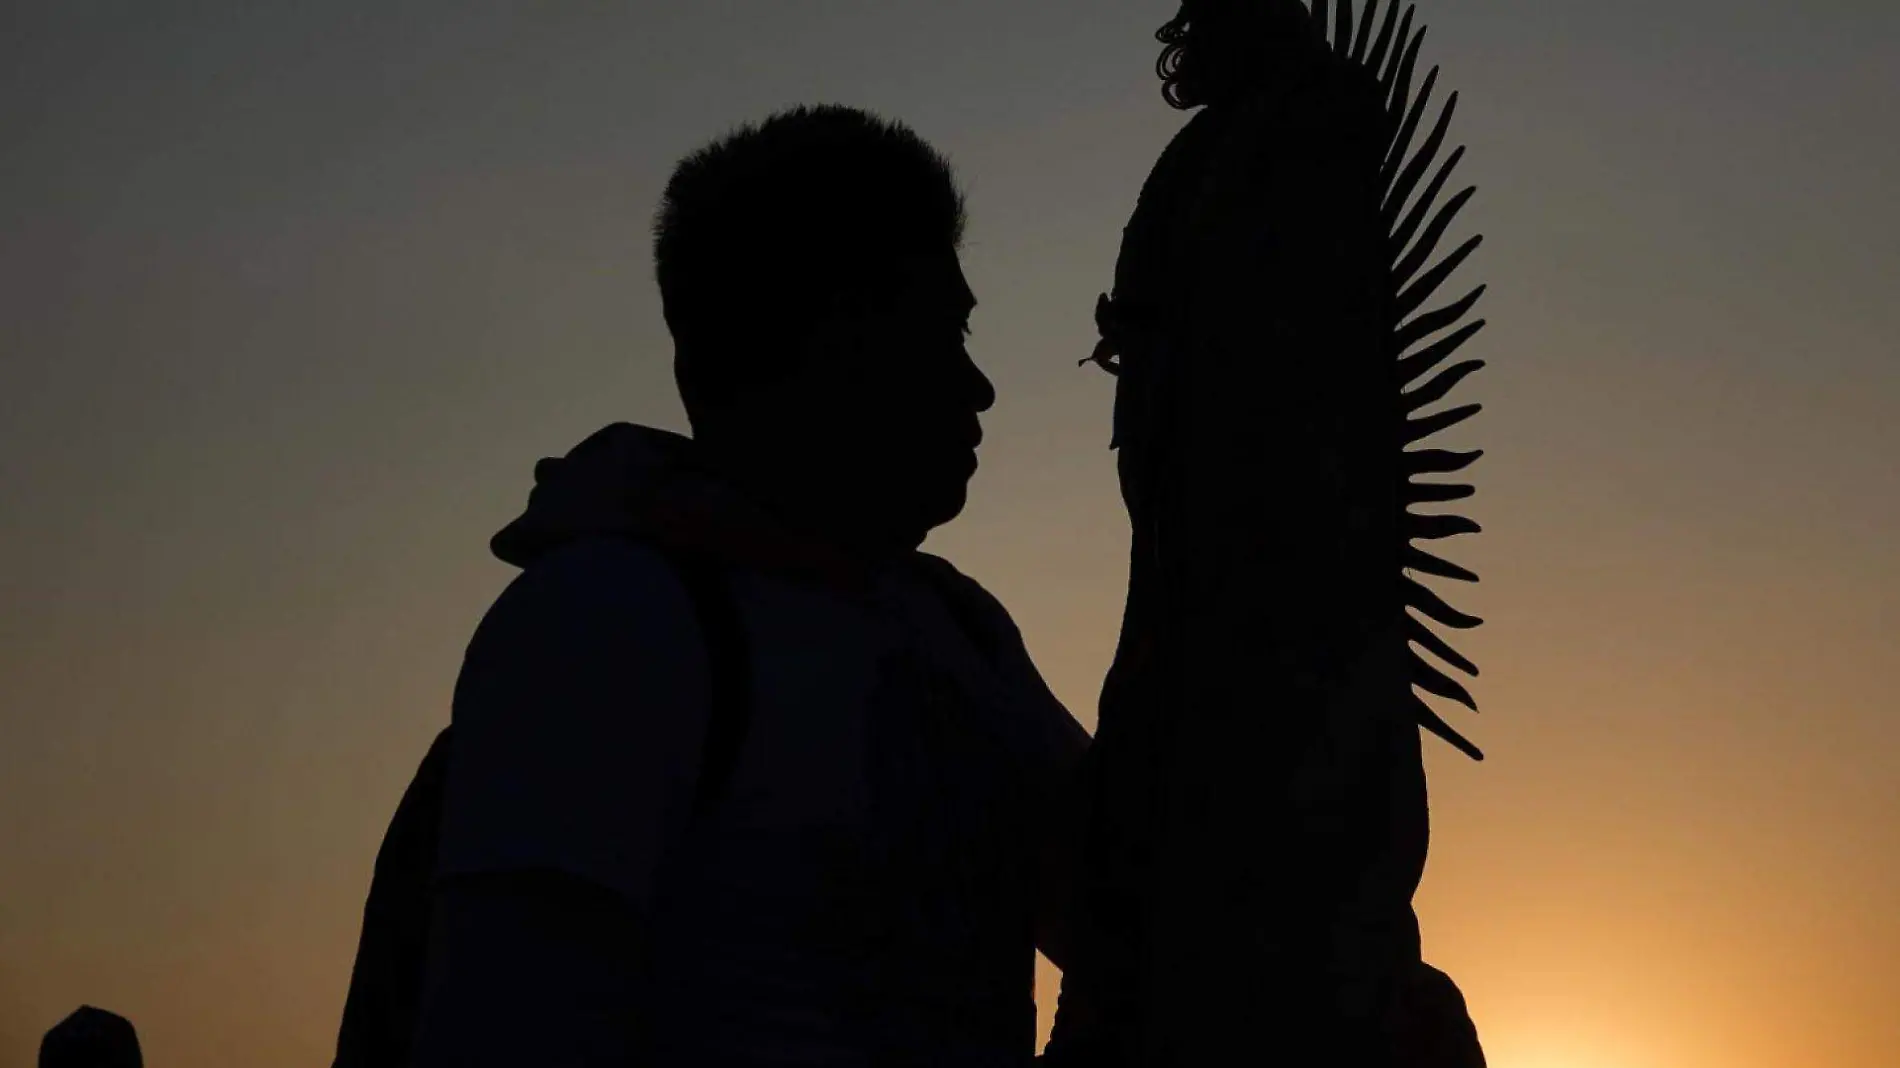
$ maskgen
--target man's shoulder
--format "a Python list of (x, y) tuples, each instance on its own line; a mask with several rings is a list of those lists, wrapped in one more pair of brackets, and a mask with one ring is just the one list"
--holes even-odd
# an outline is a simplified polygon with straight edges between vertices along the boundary
[(1000, 622), (1013, 631), (1015, 627), (1004, 605), (979, 582), (959, 569), (947, 559), (920, 550), (913, 555), (917, 568), (940, 594), (968, 609), (981, 613), (993, 625)]
[(682, 589), (673, 558), (657, 547), (635, 538), (604, 535), (579, 539), (549, 551), (525, 566), (502, 596), (541, 597), (563, 595), (604, 597), (632, 592), (650, 594)]
[(1025, 707), (1039, 711), (1029, 719), (1042, 725), (1046, 733), (1041, 735), (1046, 752), (1054, 756), (1058, 766), (1066, 767), (1087, 746), (1088, 734), (1051, 691), (1033, 661), (1020, 630), (1002, 604), (977, 581), (942, 558), (919, 551), (917, 562), (970, 642), (986, 659), (997, 678), (1015, 687), (1026, 697)]
[(485, 616), (476, 638), (513, 631), (519, 627), (541, 628), (551, 623), (627, 625), (640, 622), (662, 628), (675, 628), (690, 615), (691, 605), (679, 570), (667, 553), (631, 538), (599, 537), (578, 540), (550, 551), (527, 565), (499, 595)]
[(684, 586), (664, 554), (636, 542), (603, 538), (574, 542), (534, 559), (497, 599), (471, 642), (456, 684), (452, 714), (455, 733), (446, 784), (438, 874), (454, 875), (551, 870), (578, 876), (645, 903), (653, 870), (694, 783), (711, 694), (709, 654)]
[(917, 568), (970, 640), (991, 660), (1027, 658), (1020, 630), (1003, 604), (975, 579), (969, 576), (943, 558), (919, 551), (914, 555)]

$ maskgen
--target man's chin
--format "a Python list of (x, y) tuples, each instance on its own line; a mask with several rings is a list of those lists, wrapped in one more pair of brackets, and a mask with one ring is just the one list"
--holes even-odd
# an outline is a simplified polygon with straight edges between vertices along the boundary
[(929, 533), (954, 521), (964, 510), (968, 500), (967, 479), (945, 483), (941, 490), (926, 501), (921, 502), (916, 514), (918, 521), (915, 525), (920, 531), (916, 541), (920, 546)]

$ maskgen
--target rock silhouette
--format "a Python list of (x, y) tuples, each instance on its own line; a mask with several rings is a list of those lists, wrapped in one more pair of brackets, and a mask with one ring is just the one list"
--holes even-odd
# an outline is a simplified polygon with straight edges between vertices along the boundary
[(55, 1026), (44, 1037), (39, 1051), (38, 1068), (142, 1068), (143, 1062), (136, 1030), (129, 1020), (114, 1013), (90, 1006), (83, 1006)]

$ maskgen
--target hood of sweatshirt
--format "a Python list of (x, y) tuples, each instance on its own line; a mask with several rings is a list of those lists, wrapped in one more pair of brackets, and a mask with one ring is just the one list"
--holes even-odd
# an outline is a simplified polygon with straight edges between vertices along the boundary
[(837, 585), (856, 585), (867, 576), (848, 557), (821, 541), (802, 534), (741, 494), (706, 465), (692, 440), (670, 431), (618, 422), (593, 433), (562, 457), (541, 459), (534, 468), (535, 483), (523, 513), (491, 538), (491, 551), (504, 562), (524, 568), (551, 551), (577, 541), (600, 537), (627, 537), (668, 551), (696, 555), (731, 565)]

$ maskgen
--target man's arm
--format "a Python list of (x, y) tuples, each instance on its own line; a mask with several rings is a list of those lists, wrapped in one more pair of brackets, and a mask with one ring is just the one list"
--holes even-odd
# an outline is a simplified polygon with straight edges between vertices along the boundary
[(1058, 772), (1051, 796), (1042, 847), (1036, 937), (1037, 947), (1058, 969), (1066, 969), (1073, 959), (1083, 912), (1080, 899), (1083, 844), (1086, 831), (1089, 796), (1081, 769), (1090, 739), (1077, 723), (1070, 747)]
[(1037, 739), (1045, 807), (1039, 860), (1036, 947), (1060, 969), (1071, 959), (1079, 913), (1076, 900), (1081, 849), (1087, 810), (1087, 793), (1081, 781), (1083, 759), (1091, 742), (1089, 734), (1051, 691), (1035, 665), (1018, 628), (1004, 606), (982, 586), (939, 557), (921, 552), (917, 557), (963, 631), (996, 674), (1024, 701), (1023, 713), (1035, 719), (1025, 734)]
[(532, 566), (498, 601), (472, 642), (457, 689), (436, 894), (415, 1059), (420, 1068), (627, 1065), (641, 1041), (644, 962), (643, 930), (658, 866), (685, 822), (706, 719), (707, 671), (704, 649), (686, 593), (661, 557), (630, 543), (600, 541), (566, 548)]
[(619, 895), (590, 881), (550, 871), (448, 876), (437, 891), (431, 924), (428, 969), (414, 1060), (420, 1066), (624, 1066), (638, 1064), (642, 1033), (642, 925), (640, 915)]

